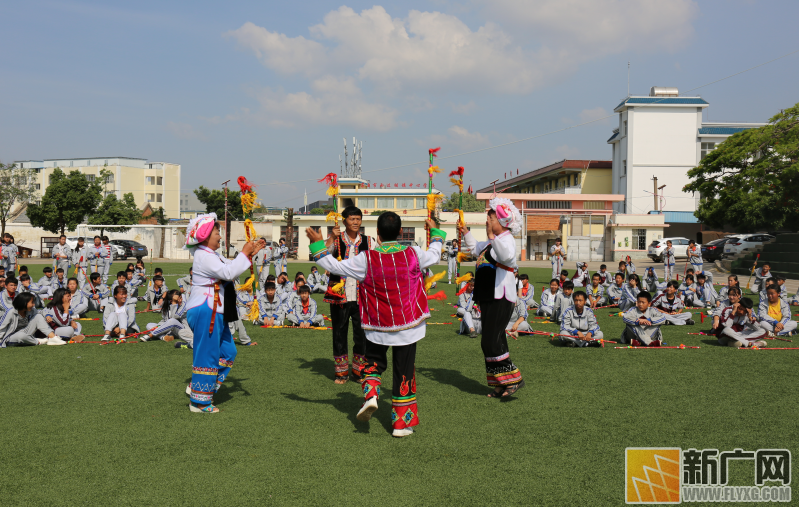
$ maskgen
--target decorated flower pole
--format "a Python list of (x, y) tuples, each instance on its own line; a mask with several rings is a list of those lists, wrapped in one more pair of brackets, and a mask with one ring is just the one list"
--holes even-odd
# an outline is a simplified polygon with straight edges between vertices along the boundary
[[(333, 198), (333, 202), (334, 210), (328, 213), (325, 220), (327, 222), (333, 222), (334, 228), (338, 228), (338, 221), (343, 219), (342, 215), (338, 212), (338, 195), (340, 192), (340, 188), (338, 184), (336, 173), (329, 173), (317, 182), (322, 183), (326, 183), (328, 187), (326, 194)], [(338, 294), (342, 294), (344, 289), (345, 281), (343, 280), (328, 289), (331, 291)], [(340, 248), (337, 248), (338, 255), (337, 260), (342, 261)]]
[[(457, 211), (459, 215), (459, 219), (457, 227), (458, 254), (462, 253), (462, 237), (461, 228), (465, 226), (464, 214), (462, 210), (463, 206), (463, 183), (464, 167), (459, 166), (457, 170), (450, 173), (450, 180), (454, 186), (456, 186), (459, 190), (459, 203)], [(456, 275), (456, 279), (460, 277), (460, 256), (458, 256), (457, 260)]]
[[(433, 193), (433, 175), (442, 171), (437, 166), (433, 165), (433, 159), (437, 157), (437, 153), (440, 149), (440, 147), (429, 149), (428, 185), (427, 210), (428, 208), (428, 219), (433, 219), (436, 207), (437, 195)], [(428, 227), (427, 232), (427, 238), (426, 247), (429, 248), (431, 240), (431, 232)]]
[[(252, 220), (252, 215), (257, 195), (254, 191), (254, 186), (244, 176), (240, 176), (237, 180), (241, 191), (241, 203), (242, 209), (245, 219), (244, 225), (245, 231), (245, 238), (248, 243), (255, 240), (257, 235)], [(257, 299), (257, 278), (255, 274), (253, 259), (251, 258), (251, 265), (250, 267), (251, 275), (248, 279), (239, 289), (251, 292), (256, 296), (245, 319), (254, 322), (260, 318), (260, 314), (259, 305)]]

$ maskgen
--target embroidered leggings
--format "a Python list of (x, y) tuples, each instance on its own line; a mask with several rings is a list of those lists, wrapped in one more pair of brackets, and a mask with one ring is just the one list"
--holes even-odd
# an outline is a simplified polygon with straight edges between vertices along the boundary
[(488, 385), (493, 387), (501, 385), (507, 386), (521, 382), (522, 378), (520, 371), (511, 361), (505, 331), (513, 311), (515, 304), (503, 298), (498, 300), (495, 299), (480, 301), (480, 306), (482, 314), (482, 333), (481, 346), (484, 353)]
[[(418, 424), (415, 371), (416, 343), (408, 345), (391, 347), (392, 351), (393, 382), (392, 387), (392, 421), (394, 429), (404, 429)], [(366, 366), (363, 371), (364, 379), (363, 386), (364, 396), (366, 400), (380, 395), (381, 376), (387, 367), (387, 352), (390, 346), (376, 344), (366, 339)]]
[(348, 302), (341, 304), (330, 304), (330, 313), (333, 343), (333, 351), (335, 366), (335, 376), (340, 377), (347, 377), (349, 368), (348, 351), (348, 339), (349, 321), (352, 320), (353, 334), (353, 355), (352, 374), (360, 378), (365, 362), (365, 334), (361, 326), (360, 310), (357, 302)]
[(194, 336), (193, 349), (193, 363), (191, 385), (191, 401), (197, 404), (207, 405), (212, 403), (214, 394), (228, 375), (235, 359), (237, 352), (228, 324), (224, 320), (222, 312), (218, 312), (216, 316), (213, 333), (209, 333), (210, 324), (213, 312), (205, 303), (189, 310), (187, 314), (187, 320)]

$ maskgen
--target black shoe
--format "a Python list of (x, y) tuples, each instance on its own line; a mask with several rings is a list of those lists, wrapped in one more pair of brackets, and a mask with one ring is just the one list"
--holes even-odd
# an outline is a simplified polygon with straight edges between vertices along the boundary
[(686, 321), (686, 325), (694, 325), (695, 323), (695, 321), (691, 319), (689, 319)]

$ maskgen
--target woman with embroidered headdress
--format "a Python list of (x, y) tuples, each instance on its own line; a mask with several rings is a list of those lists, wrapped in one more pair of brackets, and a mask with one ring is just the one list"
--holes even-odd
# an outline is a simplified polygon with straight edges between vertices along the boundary
[(193, 363), (191, 383), (187, 390), (191, 400), (190, 408), (191, 412), (216, 413), (220, 410), (212, 404), (213, 396), (229, 373), (237, 353), (228, 324), (238, 319), (235, 291), (233, 281), (250, 268), (252, 256), (266, 246), (264, 240), (247, 243), (233, 260), (224, 259), (217, 251), (221, 243), (220, 227), (215, 212), (192, 218), (187, 228), (185, 248), (191, 251), (194, 258), (192, 270), (192, 290), (188, 303), (187, 321), (194, 335), (193, 350)]
[(490, 209), (487, 214), (486, 230), (488, 241), (477, 242), (465, 227), (461, 226), (464, 251), (478, 257), (475, 276), (474, 300), (479, 302), (482, 314), (482, 336), (481, 345), (485, 359), (488, 385), (495, 389), (487, 396), (497, 398), (510, 396), (525, 385), (519, 370), (510, 358), (505, 329), (513, 311), (517, 296), (515, 271), (518, 267), (516, 260), (516, 243), (513, 235), (518, 234), (521, 229), (522, 219), (518, 210), (508, 198), (494, 198), (489, 201)]

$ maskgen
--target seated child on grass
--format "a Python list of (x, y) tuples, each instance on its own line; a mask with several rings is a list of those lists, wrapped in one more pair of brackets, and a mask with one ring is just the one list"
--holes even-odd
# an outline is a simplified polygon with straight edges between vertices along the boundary
[(592, 344), (599, 345), (599, 340), (603, 338), (603, 334), (598, 325), (597, 320), (593, 312), (586, 304), (586, 295), (583, 291), (578, 291), (573, 294), (573, 305), (564, 312), (561, 323), (560, 334), (569, 336), (561, 336), (560, 341), (564, 344), (574, 347), (584, 347)]
[(636, 306), (625, 312), (622, 317), (626, 327), (622, 334), (620, 339), (621, 343), (630, 344), (634, 346), (660, 346), (662, 341), (662, 335), (660, 327), (667, 321), (664, 314), (650, 306), (652, 298), (651, 294), (646, 291), (642, 291), (637, 295)]

